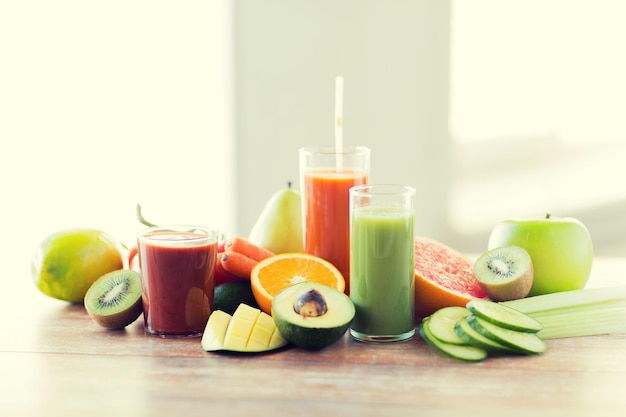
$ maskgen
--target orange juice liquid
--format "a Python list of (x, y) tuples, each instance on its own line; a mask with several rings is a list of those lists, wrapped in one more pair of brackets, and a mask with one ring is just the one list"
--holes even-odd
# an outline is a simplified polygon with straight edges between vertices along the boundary
[(350, 270), (350, 226), (349, 189), (353, 186), (367, 183), (368, 177), (364, 171), (346, 169), (340, 172), (330, 169), (326, 170), (317, 170), (304, 173), (304, 216), (305, 220), (304, 235), (304, 251), (327, 260), (337, 267), (344, 277), (346, 282), (346, 294), (349, 294)]

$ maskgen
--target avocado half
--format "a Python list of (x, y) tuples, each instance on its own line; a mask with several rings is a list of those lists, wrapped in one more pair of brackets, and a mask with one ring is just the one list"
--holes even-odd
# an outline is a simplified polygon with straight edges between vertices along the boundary
[(273, 298), (271, 312), (276, 326), (283, 337), (293, 344), (299, 347), (312, 350), (319, 350), (336, 342), (344, 335), (353, 319), (355, 314), (355, 306), (348, 296), (332, 287), (317, 283), (305, 281), (288, 287), (279, 293)]

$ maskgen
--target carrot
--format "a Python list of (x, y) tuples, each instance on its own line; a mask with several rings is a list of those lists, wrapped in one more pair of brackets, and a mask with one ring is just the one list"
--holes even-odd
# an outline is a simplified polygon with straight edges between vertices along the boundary
[(215, 287), (225, 283), (230, 282), (245, 281), (246, 279), (233, 274), (225, 270), (220, 259), (221, 259), (222, 253), (218, 253), (218, 260), (215, 267), (215, 278), (214, 283)]
[(225, 271), (242, 278), (250, 279), (251, 271), (258, 262), (238, 252), (232, 251), (224, 251), (220, 256), (220, 262)]
[(225, 242), (224, 249), (225, 252), (233, 251), (246, 256), (256, 261), (260, 261), (275, 254), (262, 247), (255, 244), (244, 238), (240, 237), (234, 237), (229, 239)]

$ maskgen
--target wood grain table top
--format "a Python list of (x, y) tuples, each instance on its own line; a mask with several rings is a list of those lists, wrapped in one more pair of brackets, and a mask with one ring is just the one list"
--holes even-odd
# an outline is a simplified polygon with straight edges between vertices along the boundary
[[(203, 352), (199, 339), (165, 339), (144, 334), (142, 318), (124, 330), (112, 332), (102, 329), (89, 318), (82, 305), (72, 305), (45, 297), (29, 282), (19, 287), (19, 296), (9, 295), (0, 308), (0, 416), (200, 416), (404, 416), (583, 416), (623, 415), (626, 408), (626, 335), (622, 334), (547, 340), (548, 350), (542, 355), (494, 357), (478, 363), (466, 363), (446, 357), (431, 348), (417, 335), (410, 341), (391, 344), (366, 344), (352, 340), (348, 333), (337, 343), (323, 350), (312, 352), (293, 347), (266, 354), (221, 354)], [(626, 283), (625, 259), (596, 259), (589, 286), (609, 286)]]

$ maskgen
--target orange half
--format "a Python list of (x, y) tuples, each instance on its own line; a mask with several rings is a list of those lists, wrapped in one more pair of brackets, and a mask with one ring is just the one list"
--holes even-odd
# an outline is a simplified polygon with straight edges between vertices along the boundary
[(316, 256), (304, 253), (284, 253), (271, 256), (261, 261), (253, 268), (250, 279), (251, 286), (254, 297), (262, 311), (271, 315), (271, 306), (274, 296), (287, 287), (301, 282), (308, 281), (326, 285), (343, 292), (346, 284), (343, 275), (332, 263)]

